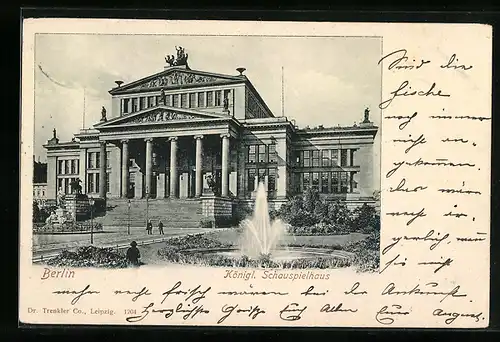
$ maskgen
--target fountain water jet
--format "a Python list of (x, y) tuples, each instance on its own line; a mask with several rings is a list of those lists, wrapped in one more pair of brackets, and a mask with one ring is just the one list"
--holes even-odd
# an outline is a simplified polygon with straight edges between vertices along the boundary
[(242, 254), (252, 258), (256, 258), (265, 255), (270, 255), (276, 248), (278, 244), (285, 234), (285, 226), (281, 220), (270, 221), (266, 190), (264, 184), (260, 182), (257, 189), (254, 211), (251, 219), (244, 220), (240, 225), (243, 229), (243, 233), (240, 245), (240, 250)]

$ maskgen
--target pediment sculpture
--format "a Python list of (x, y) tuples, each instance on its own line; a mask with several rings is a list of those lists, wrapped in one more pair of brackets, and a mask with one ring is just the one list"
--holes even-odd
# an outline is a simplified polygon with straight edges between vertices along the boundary
[(126, 123), (135, 123), (158, 122), (164, 122), (169, 121), (184, 120), (197, 119), (198, 117), (192, 115), (165, 110), (159, 110), (139, 116)]
[(175, 71), (166, 75), (156, 77), (152, 79), (147, 82), (140, 85), (140, 88), (157, 88), (161, 87), (182, 85), (191, 84), (211, 83), (215, 82), (219, 79), (211, 76), (197, 75), (192, 73), (182, 72)]

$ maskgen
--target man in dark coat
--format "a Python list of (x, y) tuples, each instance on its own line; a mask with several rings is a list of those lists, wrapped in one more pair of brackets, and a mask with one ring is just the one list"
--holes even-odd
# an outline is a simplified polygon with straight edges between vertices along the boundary
[(136, 241), (132, 241), (130, 245), (131, 245), (127, 251), (126, 256), (128, 263), (134, 266), (139, 266), (139, 258), (141, 257), (140, 252), (137, 247), (137, 245)]
[(153, 226), (151, 220), (148, 220), (147, 224), (147, 228), (146, 228), (148, 236), (149, 235), (153, 234), (152, 233)]
[(160, 235), (164, 235), (163, 226), (164, 228), (164, 226), (161, 220), (160, 219), (158, 225), (159, 233)]

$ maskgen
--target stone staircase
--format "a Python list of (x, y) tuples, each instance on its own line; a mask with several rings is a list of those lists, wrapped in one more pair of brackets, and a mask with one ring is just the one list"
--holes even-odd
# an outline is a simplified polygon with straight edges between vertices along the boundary
[[(176, 199), (172, 200), (166, 199), (150, 199), (147, 204), (145, 199), (131, 199), (130, 212), (130, 227), (146, 227), (146, 211), (153, 224), (153, 229), (156, 230), (158, 222), (161, 219), (166, 229), (170, 227), (175, 228), (198, 228), (203, 217), (201, 204), (199, 200), (183, 199)], [(127, 226), (129, 222), (128, 211), (128, 200), (124, 199), (107, 199), (107, 211), (102, 217), (102, 213), (93, 219), (96, 223), (100, 223), (104, 226)]]

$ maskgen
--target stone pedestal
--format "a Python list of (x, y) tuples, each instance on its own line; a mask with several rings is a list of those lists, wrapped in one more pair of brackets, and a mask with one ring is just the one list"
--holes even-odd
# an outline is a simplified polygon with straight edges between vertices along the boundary
[(201, 197), (202, 211), (205, 220), (208, 220), (212, 222), (212, 227), (226, 227), (231, 226), (233, 215), (232, 208), (233, 210), (233, 201), (228, 198), (224, 198), (213, 196), (205, 196), (205, 195)]
[(84, 220), (90, 217), (90, 206), (88, 196), (84, 195), (76, 195), (73, 194), (65, 196), (65, 200), (66, 210), (60, 209), (56, 210), (56, 216), (65, 215), (62, 213), (57, 212), (59, 211), (65, 211), (69, 213), (76, 221)]

